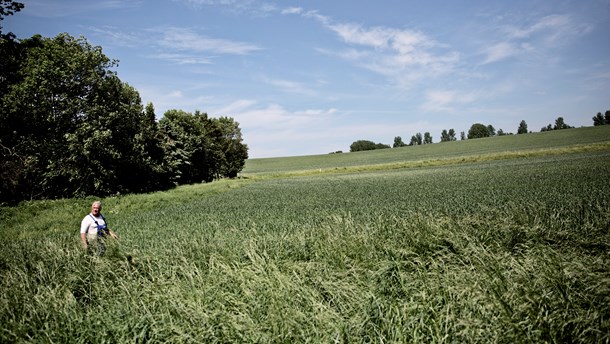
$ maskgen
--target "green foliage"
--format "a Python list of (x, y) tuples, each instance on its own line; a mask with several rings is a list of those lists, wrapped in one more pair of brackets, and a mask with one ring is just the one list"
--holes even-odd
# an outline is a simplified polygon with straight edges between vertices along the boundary
[(610, 124), (610, 110), (607, 110), (603, 116), (601, 112), (598, 112), (596, 116), (593, 117), (593, 120), (594, 126), (605, 125), (606, 125)]
[(180, 110), (168, 110), (158, 124), (167, 139), (167, 149), (166, 162), (173, 172), (173, 180), (179, 184), (186, 184), (211, 181), (215, 178), (225, 177), (234, 178), (243, 167), (248, 156), (248, 146), (244, 144), (239, 124), (230, 117), (221, 117), (217, 119), (209, 118), (207, 114), (198, 112), (193, 114)]
[[(0, 208), (0, 320), (3, 324), (1, 342), (95, 342), (101, 339), (114, 342), (561, 342), (602, 343), (610, 340), (610, 289), (608, 260), (610, 187), (605, 177), (610, 174), (608, 148), (602, 151), (456, 164), (448, 166), (262, 180), (242, 179), (187, 186), (160, 193), (104, 198), (106, 216), (122, 240), (109, 243), (108, 255), (100, 259), (84, 255), (78, 244), (78, 225), (92, 199), (28, 202), (13, 208)], [(412, 152), (436, 145), (426, 145), (414, 148), (344, 154), (335, 157)], [(481, 139), (488, 144), (502, 146), (508, 137)], [(563, 136), (561, 132), (518, 136), (531, 142), (529, 136)], [(483, 143), (461, 153), (471, 157)], [(582, 134), (602, 135), (598, 130), (578, 131)], [(449, 150), (458, 142), (439, 145)]]
[(558, 117), (555, 122), (555, 125), (553, 126), (549, 124), (545, 127), (541, 128), (541, 132), (555, 130), (569, 129), (573, 128), (573, 127), (565, 123), (563, 117)]
[(63, 33), (54, 38), (44, 38), (38, 35), (20, 42), (2, 38), (0, 44), (3, 69), (0, 76), (0, 165), (2, 169), (0, 185), (0, 202), (19, 201), (25, 199), (50, 198), (152, 191), (164, 189), (176, 184), (209, 181), (216, 178), (237, 176), (247, 158), (247, 146), (243, 144), (238, 123), (227, 117), (220, 119), (208, 119), (206, 114), (168, 115), (176, 123), (157, 125), (153, 107), (150, 103), (144, 110), (138, 91), (121, 81), (111, 69), (118, 63), (102, 54), (101, 47), (92, 46), (82, 37), (77, 39)]
[(468, 139), (471, 139), (488, 137), (492, 136), (489, 128), (483, 124), (479, 123), (474, 123), (470, 128), (467, 135)]
[(350, 146), (350, 152), (366, 151), (371, 150), (383, 149), (390, 148), (390, 146), (385, 144), (379, 143), (374, 143), (373, 141), (365, 140), (360, 140), (353, 142)]
[(431, 144), (433, 143), (431, 134), (429, 132), (425, 132), (424, 135), (423, 144)]
[(524, 134), (528, 133), (527, 125), (525, 121), (526, 120), (522, 120), (519, 125), (517, 132), (517, 134)]
[(11, 39), (15, 37), (11, 33), (7, 34), (2, 34), (2, 30), (1, 21), (4, 20), (4, 17), (15, 14), (15, 13), (20, 11), (24, 8), (24, 4), (22, 3), (11, 0), (0, 0), (0, 40), (5, 39)]
[(406, 144), (405, 144), (400, 136), (396, 136), (394, 139), (393, 148), (402, 147), (406, 146)]
[(441, 141), (439, 142), (445, 142), (456, 141), (456, 134), (454, 129), (449, 129), (449, 131), (446, 130), (446, 129), (443, 129), (442, 133), (441, 131)]

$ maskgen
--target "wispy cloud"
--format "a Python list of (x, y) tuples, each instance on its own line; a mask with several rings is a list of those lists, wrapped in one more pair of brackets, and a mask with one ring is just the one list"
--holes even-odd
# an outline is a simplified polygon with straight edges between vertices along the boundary
[(288, 80), (274, 79), (263, 77), (262, 80), (265, 83), (273, 86), (280, 89), (283, 92), (303, 95), (310, 96), (314, 96), (318, 93), (316, 91), (308, 87), (302, 83)]
[(281, 10), (281, 13), (284, 14), (300, 14), (303, 12), (303, 8), (299, 7), (291, 7)]
[(205, 52), (222, 54), (245, 55), (263, 49), (256, 45), (249, 43), (216, 38), (212, 38), (198, 34), (193, 30), (188, 28), (170, 27), (157, 31), (161, 33), (161, 38), (156, 42), (160, 47), (184, 51)]
[(30, 0), (25, 3), (24, 11), (30, 14), (38, 17), (55, 18), (68, 16), (80, 13), (91, 12), (103, 10), (115, 10), (123, 8), (131, 8), (140, 7), (144, 1), (140, 0), (129, 1), (115, 0), (86, 1), (78, 0)]
[(345, 59), (358, 66), (382, 75), (402, 86), (411, 87), (415, 81), (425, 78), (430, 78), (445, 74), (451, 71), (459, 60), (459, 54), (454, 51), (444, 51), (446, 47), (420, 31), (387, 27), (369, 27), (347, 22), (336, 22), (331, 18), (321, 14), (317, 11), (299, 11), (284, 11), (287, 14), (297, 14), (309, 19), (313, 19), (332, 32), (348, 46), (342, 51), (331, 51), (326, 48), (318, 48), (318, 51), (325, 52)]
[(504, 39), (500, 41), (483, 48), (481, 52), (484, 56), (482, 64), (494, 63), (512, 57), (519, 56), (534, 51), (545, 51), (556, 47), (567, 41), (584, 35), (592, 30), (592, 26), (585, 23), (579, 23), (572, 16), (565, 14), (554, 14), (538, 18), (532, 22), (518, 26), (514, 25), (502, 26), (499, 30)]
[(178, 64), (212, 64), (211, 58), (202, 56), (189, 55), (185, 54), (169, 53), (159, 53), (161, 54), (151, 55), (152, 57), (172, 62)]
[(441, 111), (444, 112), (452, 112), (456, 107), (475, 102), (478, 98), (472, 93), (467, 93), (449, 90), (431, 90), (426, 92), (424, 105), (423, 103), (422, 108), (423, 110), (437, 112)]

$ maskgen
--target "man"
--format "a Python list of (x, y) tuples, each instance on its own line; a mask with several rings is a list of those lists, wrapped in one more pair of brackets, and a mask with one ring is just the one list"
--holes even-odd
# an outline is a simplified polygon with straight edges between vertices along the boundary
[(102, 206), (100, 201), (95, 201), (92, 205), (90, 214), (84, 217), (81, 223), (80, 232), (82, 244), (84, 248), (96, 252), (98, 256), (103, 255), (106, 249), (104, 242), (104, 238), (108, 235), (114, 239), (118, 239), (118, 236), (108, 228), (107, 223), (101, 212)]

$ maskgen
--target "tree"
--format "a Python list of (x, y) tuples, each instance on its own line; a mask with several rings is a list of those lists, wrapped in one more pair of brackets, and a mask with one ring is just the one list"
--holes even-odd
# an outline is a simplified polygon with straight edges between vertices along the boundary
[(555, 122), (555, 127), (554, 125), (553, 130), (559, 130), (572, 128), (571, 126), (567, 125), (564, 121), (563, 117), (558, 117)]
[(605, 125), (605, 119), (601, 112), (598, 112), (596, 116), (593, 117), (593, 122), (595, 127), (596, 126)]
[(494, 127), (492, 125), (488, 125), (487, 127), (488, 133), (489, 131), (489, 136), (492, 137), (496, 135), (496, 131)]
[(19, 54), (14, 61), (15, 71), (9, 83), (4, 85), (6, 90), (0, 101), (0, 143), (27, 163), (19, 178), (22, 186), (21, 197), (27, 195), (31, 198), (68, 196), (90, 194), (105, 194), (130, 189), (118, 172), (129, 159), (129, 154), (133, 151), (132, 138), (139, 131), (137, 118), (143, 114), (139, 96), (134, 89), (120, 81), (114, 72), (109, 69), (117, 64), (102, 54), (101, 48), (92, 46), (83, 38), (76, 39), (66, 34), (61, 34), (54, 38), (43, 38), (37, 35), (20, 42), (18, 48)]
[(164, 116), (159, 123), (160, 128), (165, 137), (167, 143), (166, 160), (170, 168), (171, 174), (171, 181), (176, 184), (184, 184), (197, 183), (213, 179), (206, 157), (206, 149), (211, 145), (211, 141), (205, 135), (206, 131), (201, 116), (195, 116), (182, 110), (171, 109), (165, 112)]
[(403, 142), (401, 137), (400, 136), (396, 136), (394, 139), (394, 141), (393, 148), (402, 147), (406, 146), (407, 145)]
[(448, 133), (449, 135), (449, 141), (456, 141), (456, 133), (454, 129), (449, 129)]
[(517, 134), (524, 134), (528, 133), (527, 125), (525, 121), (526, 120), (522, 120), (519, 125), (517, 132)]
[(364, 151), (377, 149), (376, 148), (376, 144), (372, 141), (366, 140), (360, 140), (353, 142), (350, 146), (350, 152)]
[(466, 138), (465, 132), (463, 131), (461, 131), (460, 134), (460, 140), (465, 140)]
[(428, 132), (426, 132), (424, 133), (423, 144), (432, 144), (432, 137), (430, 133)]
[(2, 34), (2, 28), (1, 21), (7, 16), (12, 15), (20, 11), (24, 8), (24, 4), (15, 1), (9, 0), (0, 0), (0, 39), (13, 39), (16, 37), (12, 33), (6, 34), (7, 35)]
[(248, 157), (248, 146), (243, 143), (243, 139), (239, 123), (232, 118), (223, 116), (214, 121), (219, 130), (221, 135), (217, 144), (221, 152), (219, 168), (218, 167), (217, 175), (221, 177), (235, 178), (239, 172), (243, 169), (245, 162)]
[(597, 115), (593, 117), (594, 126), (605, 125), (606, 125), (610, 124), (610, 110), (607, 110), (603, 116), (601, 112), (596, 113), (598, 114)]
[(448, 132), (445, 128), (441, 133), (441, 142), (457, 141), (456, 140), (456, 134), (454, 129), (449, 129), (449, 131)]
[(471, 127), (468, 132), (468, 139), (480, 138), (489, 137), (490, 135), (490, 131), (488, 127), (480, 123), (476, 123), (471, 126)]

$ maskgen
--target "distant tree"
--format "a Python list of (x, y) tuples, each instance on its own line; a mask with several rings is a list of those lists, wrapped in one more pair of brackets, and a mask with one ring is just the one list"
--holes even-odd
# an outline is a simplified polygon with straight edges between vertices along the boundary
[(391, 148), (391, 146), (387, 144), (380, 143), (376, 143), (375, 145), (375, 149), (384, 149)]
[(504, 136), (506, 135), (503, 130), (504, 129), (498, 129), (497, 134), (499, 136)]
[(429, 132), (425, 132), (424, 135), (423, 140), (423, 144), (432, 144), (433, 142), (431, 134)]
[(421, 133), (417, 133), (415, 136), (416, 140), (418, 145), (422, 145), (423, 143), (423, 137)]
[(394, 139), (394, 142), (393, 147), (395, 148), (399, 147), (403, 147), (407, 145), (405, 144), (400, 136), (396, 136)]
[(476, 123), (471, 126), (471, 127), (468, 132), (468, 139), (480, 138), (489, 137), (490, 135), (490, 131), (488, 127), (480, 123)]
[(558, 117), (555, 122), (555, 127), (554, 125), (553, 130), (559, 130), (572, 128), (571, 126), (567, 125), (564, 121), (563, 117)]
[(353, 142), (350, 146), (350, 152), (365, 151), (370, 150), (381, 149), (390, 148), (390, 146), (385, 144), (379, 143), (377, 143), (377, 144), (372, 141), (366, 140), (360, 140)]
[(488, 125), (487, 128), (490, 137), (496, 136), (496, 132), (495, 128), (491, 125)]
[(526, 120), (522, 120), (519, 125), (518, 129), (517, 134), (524, 134), (528, 133), (527, 125), (525, 121)]
[(606, 125), (605, 120), (605, 119), (601, 112), (598, 112), (597, 115), (592, 118), (593, 120), (594, 126)]
[(609, 125), (610, 123), (610, 110), (607, 110), (603, 116), (601, 112), (596, 113), (598, 114), (597, 115), (593, 117), (594, 125), (594, 126), (605, 125)]
[(443, 129), (441, 133), (440, 143), (441, 142), (446, 142), (450, 141), (449, 134), (447, 130), (445, 129)]
[(411, 138), (409, 145), (409, 146), (413, 146), (418, 145), (418, 140), (416, 135), (413, 135)]
[(456, 141), (456, 133), (454, 129), (449, 129), (448, 133), (449, 135), (449, 141)]
[(542, 127), (541, 130), (541, 132), (550, 131), (554, 130), (553, 129), (553, 126), (550, 124), (549, 123), (546, 127)]
[(466, 138), (465, 132), (463, 131), (461, 131), (460, 134), (460, 140), (465, 140)]

